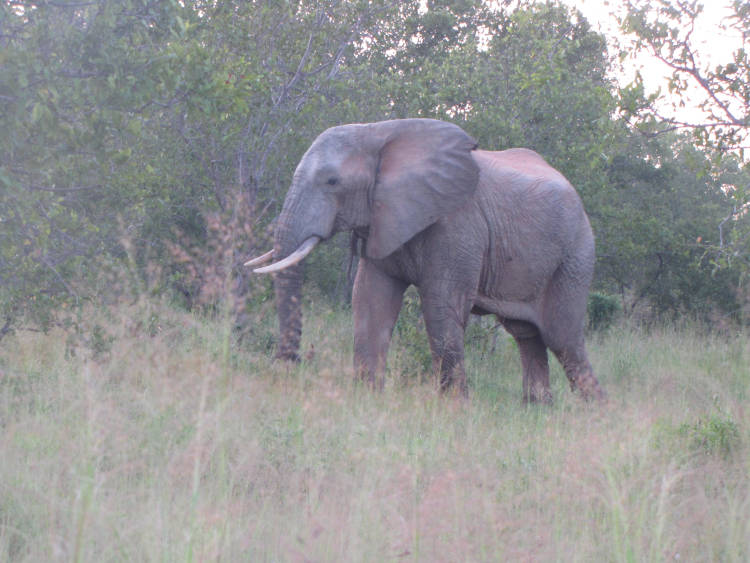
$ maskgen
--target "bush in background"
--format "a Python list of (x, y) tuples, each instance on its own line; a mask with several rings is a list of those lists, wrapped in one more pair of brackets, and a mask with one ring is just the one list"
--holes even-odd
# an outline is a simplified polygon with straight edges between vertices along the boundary
[(622, 310), (618, 297), (597, 292), (591, 292), (589, 295), (587, 308), (589, 329), (595, 331), (606, 330), (611, 327), (617, 317), (621, 314)]

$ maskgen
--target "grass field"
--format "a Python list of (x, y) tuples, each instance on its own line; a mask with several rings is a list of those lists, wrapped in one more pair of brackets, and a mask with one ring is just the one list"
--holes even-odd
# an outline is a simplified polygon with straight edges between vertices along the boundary
[(43, 334), (22, 331), (0, 342), (0, 561), (750, 561), (750, 344), (746, 335), (712, 336), (691, 328), (642, 331), (624, 327), (590, 338), (592, 362), (611, 399), (606, 406), (584, 404), (570, 393), (558, 364), (551, 359), (555, 404), (551, 407), (522, 407), (520, 365), (512, 341), (500, 336), (492, 353), (487, 345), (472, 344), (467, 362), (472, 391), (468, 401), (439, 396), (430, 381), (411, 374), (411, 342), (394, 343), (390, 380), (384, 393), (373, 393), (352, 383), (350, 314), (319, 308), (308, 314), (303, 349), (310, 357), (299, 367), (272, 363), (267, 346), (270, 320), (260, 322), (252, 337), (235, 345), (227, 322), (201, 319), (157, 304), (142, 303), (91, 314), (87, 339), (59, 329)]

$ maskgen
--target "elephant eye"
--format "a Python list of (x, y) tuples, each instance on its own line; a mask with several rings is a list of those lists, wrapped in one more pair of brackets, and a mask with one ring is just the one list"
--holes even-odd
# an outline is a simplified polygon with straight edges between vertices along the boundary
[(332, 177), (327, 180), (327, 184), (332, 186), (337, 184), (338, 183), (338, 179), (334, 177)]

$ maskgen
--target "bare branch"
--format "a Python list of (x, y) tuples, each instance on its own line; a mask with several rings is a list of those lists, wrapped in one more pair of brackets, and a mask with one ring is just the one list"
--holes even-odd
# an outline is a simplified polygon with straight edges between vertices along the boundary
[(65, 193), (87, 191), (99, 190), (103, 188), (103, 186), (99, 184), (95, 185), (87, 186), (79, 186), (63, 187), (30, 185), (29, 184), (28, 188), (33, 191), (42, 191), (56, 193)]
[(680, 65), (664, 57), (656, 47), (652, 47), (655, 57), (674, 70), (685, 73), (693, 77), (695, 81), (699, 84), (712, 100), (720, 107), (722, 111), (729, 119), (729, 123), (715, 123), (714, 126), (725, 125), (731, 125), (741, 127), (747, 126), (746, 120), (736, 117), (729, 108), (722, 100), (718, 98), (716, 91), (711, 85), (710, 81), (703, 76), (695, 64), (694, 56), (688, 44), (682, 44), (687, 51), (692, 62), (691, 66)]
[(5, 317), (5, 322), (2, 328), (0, 328), (0, 340), (2, 340), (7, 334), (11, 332), (13, 320), (13, 316), (9, 314)]

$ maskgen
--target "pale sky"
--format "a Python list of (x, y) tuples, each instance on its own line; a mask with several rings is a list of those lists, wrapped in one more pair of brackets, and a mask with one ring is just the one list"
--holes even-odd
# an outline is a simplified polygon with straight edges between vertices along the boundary
[[(713, 67), (718, 64), (726, 64), (732, 60), (732, 53), (742, 46), (743, 40), (738, 31), (721, 29), (721, 24), (731, 12), (729, 0), (705, 0), (705, 9), (698, 19), (692, 42), (696, 49), (700, 68)], [(609, 2), (605, 0), (562, 0), (566, 3), (579, 9), (595, 29), (605, 34), (612, 41), (628, 41), (620, 34), (614, 13), (623, 14), (624, 7), (617, 1)], [(637, 59), (624, 61), (622, 83), (629, 83), (634, 78), (636, 70), (640, 70), (647, 92), (654, 92), (661, 86), (663, 94), (668, 94), (666, 76), (673, 74), (671, 69), (651, 55), (643, 53)], [(689, 119), (691, 115), (696, 115), (697, 109), (688, 107), (680, 111), (680, 118)], [(669, 111), (665, 106), (664, 111)]]

